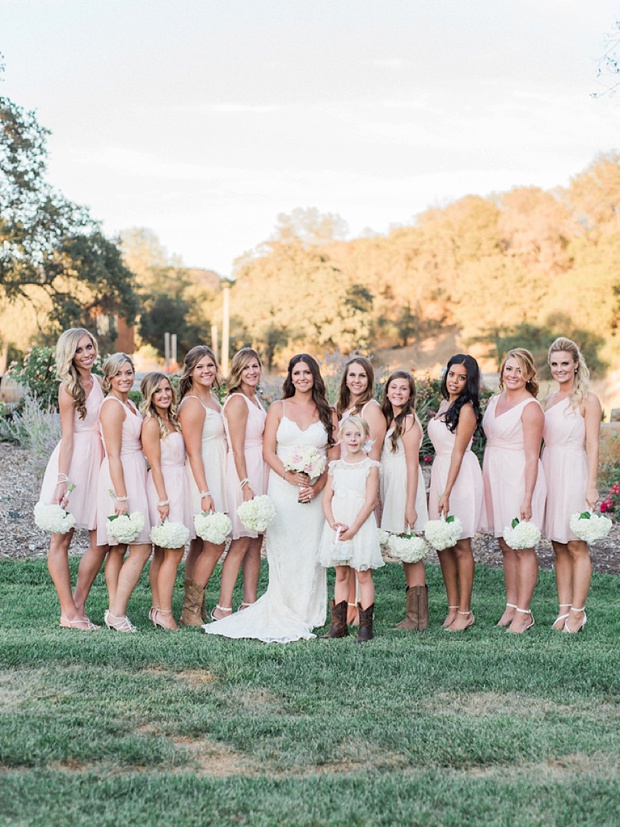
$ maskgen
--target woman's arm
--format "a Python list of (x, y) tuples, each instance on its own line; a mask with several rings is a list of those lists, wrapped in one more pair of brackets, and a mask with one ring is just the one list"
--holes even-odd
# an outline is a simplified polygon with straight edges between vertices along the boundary
[[(166, 492), (165, 483), (161, 466), (161, 439), (159, 425), (157, 421), (152, 417), (147, 417), (143, 423), (141, 436), (142, 440), (143, 451), (149, 463), (153, 480), (158, 498), (158, 503), (164, 502), (167, 503), (168, 497)], [(169, 504), (161, 505), (157, 504), (157, 508), (162, 522), (169, 516)]]
[[(245, 443), (248, 414), (248, 407), (241, 394), (232, 394), (225, 405), (223, 414), (227, 420), (233, 459), (239, 482), (247, 479), (247, 468), (245, 454)], [(254, 499), (254, 493), (248, 481), (242, 488), (243, 501)]]
[(468, 403), (461, 408), (455, 434), (455, 441), (452, 452), (448, 474), (444, 490), (440, 498), (438, 506), (438, 512), (446, 517), (449, 515), (449, 499), (460, 470), (463, 457), (470, 443), (477, 426), (476, 416), (472, 404)]
[(193, 477), (201, 497), (201, 508), (204, 512), (213, 511), (215, 507), (209, 491), (202, 455), (202, 435), (206, 413), (202, 404), (196, 399), (187, 399), (180, 408), (179, 417), (188, 458)]
[(419, 469), (419, 452), (422, 439), (422, 431), (417, 419), (410, 415), (407, 419), (401, 438), (404, 446), (407, 475), (407, 493), (405, 515), (405, 526), (413, 529), (418, 517), (415, 505), (417, 496)]
[(341, 535), (340, 539), (343, 541), (351, 540), (356, 534), (374, 510), (376, 505), (379, 487), (379, 469), (373, 466), (369, 471), (366, 482), (366, 495), (364, 504), (356, 516), (351, 526), (346, 529)]
[(115, 499), (114, 504), (114, 510), (117, 515), (128, 513), (129, 509), (123, 469), (120, 457), (122, 445), (122, 429), (124, 420), (127, 415), (123, 406), (118, 404), (102, 404), (99, 415), (109, 463), (109, 467), (115, 498), (121, 498), (121, 500)]
[(524, 473), (525, 493), (519, 516), (520, 520), (530, 520), (532, 516), (532, 499), (538, 475), (538, 467), (544, 424), (544, 414), (539, 404), (528, 404), (524, 407), (521, 418), (523, 427), (524, 439), (525, 466)]
[(597, 487), (600, 429), (602, 414), (601, 404), (597, 396), (590, 392), (585, 402), (583, 415), (585, 420), (586, 438), (586, 448), (588, 471), (585, 499), (589, 508), (594, 509), (599, 497)]
[(263, 442), (263, 459), (273, 471), (284, 479), (290, 484), (298, 486), (307, 486), (308, 480), (307, 475), (286, 470), (282, 461), (277, 455), (276, 451), (277, 445), (277, 431), (281, 420), (283, 416), (283, 403), (280, 401), (275, 401), (270, 407), (267, 414)]
[(370, 431), (370, 438), (373, 442), (368, 455), (373, 460), (380, 461), (384, 441), (387, 428), (386, 421), (380, 406), (373, 400), (365, 406), (364, 418), (368, 423)]
[(59, 388), (59, 405), (61, 428), (61, 438), (58, 462), (58, 477), (64, 481), (58, 483), (52, 500), (53, 504), (66, 504), (68, 497), (67, 493), (69, 482), (67, 481), (73, 455), (75, 410), (74, 401), (67, 391), (63, 382)]

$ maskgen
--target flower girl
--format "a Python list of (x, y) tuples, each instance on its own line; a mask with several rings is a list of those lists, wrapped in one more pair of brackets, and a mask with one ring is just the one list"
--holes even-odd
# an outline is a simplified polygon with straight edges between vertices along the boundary
[(361, 601), (358, 605), (360, 625), (357, 643), (373, 639), (373, 617), (375, 593), (371, 569), (383, 566), (374, 511), (378, 497), (380, 463), (369, 458), (364, 451), (364, 445), (369, 436), (369, 427), (365, 420), (357, 416), (351, 416), (341, 424), (339, 435), (343, 449), (343, 458), (330, 462), (328, 478), (323, 497), (323, 508), (326, 520), (319, 549), (319, 560), (324, 567), (336, 566), (335, 594), (331, 609), (332, 615), (331, 628), (324, 638), (340, 638), (348, 635), (347, 616), (347, 604), (350, 568), (355, 570), (360, 589)]

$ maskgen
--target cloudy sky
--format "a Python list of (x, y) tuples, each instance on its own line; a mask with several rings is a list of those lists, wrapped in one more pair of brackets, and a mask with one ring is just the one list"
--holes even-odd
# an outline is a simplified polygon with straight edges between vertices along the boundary
[(165, 246), (188, 264), (231, 273), (234, 259), (270, 236), (279, 213), (306, 206), (341, 214), (353, 235), (409, 222), (428, 206), (443, 205), (467, 193), (485, 194), (531, 184), (547, 188), (565, 184), (600, 152), (620, 147), (620, 98), (590, 96), (603, 88), (595, 76), (605, 37), (620, 16), (620, 0), (329, 0), (0, 0), (0, 47), (7, 65), (0, 93), (38, 112), (39, 120), (52, 130), (49, 171), (52, 182), (74, 201), (88, 205), (110, 234), (136, 225), (153, 229)]

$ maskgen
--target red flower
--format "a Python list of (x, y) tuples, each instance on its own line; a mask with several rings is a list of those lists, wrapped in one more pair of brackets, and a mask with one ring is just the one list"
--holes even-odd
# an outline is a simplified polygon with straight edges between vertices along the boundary
[(429, 455), (428, 455), (423, 458), (425, 463), (429, 463), (432, 461), (432, 457)]
[(614, 509), (614, 503), (613, 503), (609, 500), (601, 503), (600, 508), (600, 512), (603, 513), (607, 512), (615, 510)]

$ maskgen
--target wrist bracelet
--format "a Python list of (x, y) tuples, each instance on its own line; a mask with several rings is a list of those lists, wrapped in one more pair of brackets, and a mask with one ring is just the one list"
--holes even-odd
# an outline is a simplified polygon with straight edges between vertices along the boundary
[(57, 477), (59, 483), (62, 483), (69, 482), (69, 479), (66, 473), (58, 472)]
[(115, 496), (115, 498), (114, 498), (116, 502), (127, 502), (128, 500), (128, 496)]
[(288, 471), (288, 469), (285, 469), (282, 475), (282, 477), (285, 481), (286, 475), (286, 474)]
[(249, 478), (244, 478), (240, 483), (240, 487), (241, 489), (250, 482)]
[(165, 500), (163, 500), (157, 503), (157, 506), (160, 507), (168, 506), (169, 504), (169, 500), (167, 499)]
[(204, 491), (200, 492), (200, 495), (201, 499), (208, 496), (210, 497), (211, 495), (209, 491), (207, 490), (208, 491)]

